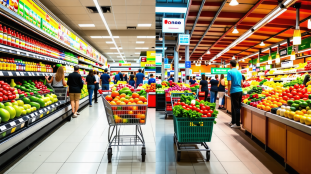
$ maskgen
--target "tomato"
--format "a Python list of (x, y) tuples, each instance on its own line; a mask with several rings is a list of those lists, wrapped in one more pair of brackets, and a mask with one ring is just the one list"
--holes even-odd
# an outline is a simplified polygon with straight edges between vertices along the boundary
[(283, 96), (283, 100), (287, 101), (289, 97), (287, 96)]
[(181, 102), (181, 105), (184, 106), (186, 104), (183, 102)]
[(304, 88), (300, 91), (304, 94), (307, 93), (307, 91), (308, 93), (307, 88)]
[(207, 113), (207, 117), (211, 117), (211, 113)]
[(5, 101), (9, 100), (8, 99), (8, 98), (5, 94), (3, 97), (4, 102)]
[(196, 111), (199, 112), (200, 112), (200, 108), (196, 108)]
[(196, 101), (200, 102), (199, 98), (198, 100), (197, 98)]
[(192, 110), (193, 108), (194, 107), (190, 105), (188, 108)]
[(301, 92), (301, 88), (298, 88), (297, 91), (297, 93)]
[(301, 98), (303, 98), (303, 94), (300, 92), (296, 94)]
[(306, 93), (304, 93), (303, 98), (308, 98), (310, 96)]
[(304, 101), (305, 99), (305, 101), (309, 99), (307, 98), (303, 98)]
[(296, 89), (300, 88), (299, 87), (299, 84), (295, 84), (294, 87)]
[(206, 106), (206, 110), (210, 110), (210, 106)]
[(203, 115), (200, 117), (204, 118), (207, 118), (207, 115)]
[(191, 103), (191, 106), (195, 106), (195, 104), (193, 103)]
[(186, 109), (186, 106), (182, 106), (183, 109)]
[(203, 114), (207, 114), (208, 112), (208, 110), (204, 110), (203, 113)]
[(300, 88), (304, 88), (305, 86), (306, 85), (302, 84), (301, 83)]
[(187, 108), (186, 108), (187, 111), (191, 109)]
[(291, 90), (287, 89), (286, 88), (285, 93), (290, 93), (290, 91)]
[(293, 94), (289, 93), (287, 95), (288, 98), (293, 98)]
[(210, 112), (212, 115), (213, 111), (214, 110), (209, 110), (209, 114)]
[(289, 91), (292, 91), (294, 88), (292, 85), (289, 89)]
[(294, 96), (297, 95), (297, 91), (295, 90), (294, 90), (290, 93)]
[(178, 102), (180, 102), (180, 99), (178, 99)]
[(286, 91), (282, 92), (282, 96), (286, 96), (288, 94), (285, 92)]
[(184, 105), (188, 108), (190, 106), (187, 104)]
[(3, 97), (0, 97), (0, 102), (4, 101), (3, 100)]
[(201, 106), (201, 110), (206, 110), (206, 107), (205, 106)]
[(294, 98), (295, 100), (299, 100), (300, 98), (300, 96), (299, 95), (295, 95)]
[(16, 95), (15, 94), (12, 95), (13, 97), (14, 100), (16, 97)]
[(205, 105), (202, 103), (200, 103), (200, 107), (203, 106)]

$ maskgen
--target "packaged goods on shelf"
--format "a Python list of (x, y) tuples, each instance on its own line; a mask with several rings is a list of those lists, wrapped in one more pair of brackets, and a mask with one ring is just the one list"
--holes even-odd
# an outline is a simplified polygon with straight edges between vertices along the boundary
[(43, 64), (42, 62), (36, 63), (34, 62), (24, 61), (21, 59), (11, 58), (7, 58), (3, 57), (5, 58), (0, 58), (0, 70), (9, 71), (23, 71), (42, 72), (53, 72), (51, 65)]

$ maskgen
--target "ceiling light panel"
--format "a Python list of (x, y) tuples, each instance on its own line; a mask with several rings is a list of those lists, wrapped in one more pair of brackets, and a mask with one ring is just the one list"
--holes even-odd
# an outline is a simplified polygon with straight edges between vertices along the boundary
[(78, 24), (80, 28), (81, 27), (95, 27), (95, 24)]
[[(117, 49), (116, 47), (110, 47), (110, 49)], [(122, 47), (119, 47), (118, 49), (122, 49)]]
[(152, 24), (139, 24), (136, 26), (141, 27), (151, 27)]
[(187, 8), (185, 7), (156, 7), (155, 12), (162, 13), (185, 13), (187, 12)]
[(147, 47), (137, 47), (134, 49), (150, 49)]
[(144, 44), (146, 42), (142, 41), (136, 41), (137, 44)]
[(106, 44), (113, 44), (113, 42), (111, 41), (106, 41)]

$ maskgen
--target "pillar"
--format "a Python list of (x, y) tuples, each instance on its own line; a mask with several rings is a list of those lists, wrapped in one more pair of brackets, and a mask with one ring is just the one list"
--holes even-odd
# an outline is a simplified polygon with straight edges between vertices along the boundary
[[(185, 61), (189, 61), (189, 46), (187, 46), (189, 45), (185, 46)], [(186, 77), (189, 76), (189, 68), (185, 68), (185, 75)], [(186, 79), (185, 82), (187, 84), (189, 84), (189, 80)], [(186, 34), (189, 34), (189, 30), (186, 30)]]
[(178, 78), (179, 68), (178, 69), (179, 61), (179, 55), (177, 51), (176, 50), (175, 48), (174, 51), (174, 82), (178, 82)]

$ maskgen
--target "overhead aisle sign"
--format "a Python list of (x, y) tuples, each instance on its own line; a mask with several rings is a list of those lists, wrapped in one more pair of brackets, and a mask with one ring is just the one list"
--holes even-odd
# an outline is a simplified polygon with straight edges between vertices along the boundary
[(147, 55), (146, 60), (145, 62), (141, 61), (141, 67), (154, 67), (155, 69), (156, 61), (156, 51), (147, 51)]
[(184, 19), (182, 18), (163, 18), (162, 21), (162, 32), (165, 33), (184, 33), (185, 28), (184, 27)]
[(188, 34), (179, 34), (178, 40), (179, 42), (178, 41), (179, 45), (190, 45), (190, 35)]
[(230, 69), (231, 68), (211, 68), (211, 74), (227, 74)]

